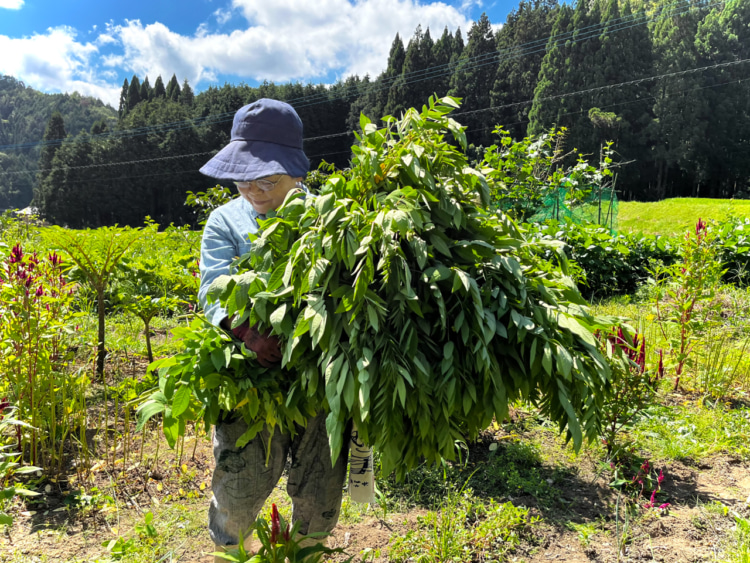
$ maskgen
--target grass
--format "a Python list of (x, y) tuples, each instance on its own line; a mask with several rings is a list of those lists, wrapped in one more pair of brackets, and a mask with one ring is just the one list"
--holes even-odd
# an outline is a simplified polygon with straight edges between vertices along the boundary
[(698, 219), (720, 221), (733, 215), (742, 217), (750, 215), (750, 200), (736, 200), (697, 198), (675, 198), (654, 202), (620, 202), (617, 217), (620, 231), (640, 232), (644, 234), (679, 235), (695, 225)]
[[(638, 464), (647, 458), (664, 470), (666, 481), (659, 499), (673, 503), (669, 513), (643, 509), (649, 494), (612, 490), (613, 473), (603, 445), (594, 443), (576, 454), (531, 405), (514, 405), (509, 420), (493, 422), (477, 442), (463, 446), (460, 461), (435, 467), (421, 466), (400, 483), (385, 475), (377, 478), (378, 503), (370, 506), (356, 504), (344, 495), (336, 541), (344, 542), (344, 532), (354, 540), (347, 550), (358, 561), (511, 561), (570, 560), (631, 561), (623, 556), (641, 549), (641, 557), (665, 538), (674, 546), (698, 546), (697, 538), (713, 547), (710, 556), (675, 554), (663, 561), (704, 560), (719, 563), (750, 563), (750, 509), (745, 475), (750, 467), (750, 363), (743, 361), (729, 385), (711, 382), (711, 374), (732, 365), (740, 353), (742, 334), (750, 334), (750, 291), (722, 288), (723, 308), (721, 326), (729, 334), (724, 341), (706, 334), (677, 394), (669, 373), (660, 386), (656, 403), (637, 419), (624, 438)], [(89, 423), (98, 430), (94, 438), (100, 458), (91, 463), (101, 466), (91, 483), (75, 482), (72, 470), (66, 486), (53, 487), (72, 497), (69, 503), (58, 497), (65, 510), (44, 515), (47, 497), (13, 501), (18, 523), (0, 538), (0, 561), (124, 562), (201, 561), (212, 548), (206, 529), (212, 461), (209, 441), (201, 431), (197, 441), (189, 427), (184, 458), (166, 447), (161, 431), (154, 422), (144, 434), (143, 465), (130, 471), (141, 458), (141, 436), (123, 421), (124, 403), (155, 382), (142, 377), (145, 367), (142, 323), (130, 314), (118, 314), (107, 317), (108, 374), (106, 395), (102, 382), (91, 385)], [(620, 228), (636, 229), (648, 223), (648, 232), (678, 233), (698, 220), (750, 213), (750, 202), (682, 199), (651, 204), (621, 203)], [(636, 294), (596, 304), (594, 312), (629, 317), (648, 341), (647, 365), (656, 366), (658, 350), (669, 346), (658, 327), (646, 289)], [(77, 365), (88, 365), (97, 322), (90, 314), (79, 318)], [(167, 317), (155, 320), (155, 355), (169, 355), (180, 347), (167, 332), (179, 319)], [(699, 466), (701, 479), (713, 478), (714, 489), (734, 500), (730, 510), (684, 476), (696, 474)], [(273, 501), (287, 520), (292, 514), (283, 479), (260, 514), (267, 518)], [(711, 342), (734, 352), (726, 357), (709, 354)], [(42, 492), (50, 482), (46, 476), (29, 485)], [(123, 441), (131, 433), (130, 458), (124, 462)], [(24, 511), (37, 511), (34, 519), (19, 517)], [(382, 531), (383, 542), (368, 534), (373, 530)], [(723, 390), (717, 398), (707, 391), (713, 386)], [(671, 553), (663, 548), (653, 553), (666, 557)], [(198, 445), (197, 459), (191, 457), (193, 443)], [(688, 522), (689, 530), (679, 528), (681, 522)], [(662, 536), (649, 531), (662, 527)], [(55, 522), (54, 514), (66, 516)]]

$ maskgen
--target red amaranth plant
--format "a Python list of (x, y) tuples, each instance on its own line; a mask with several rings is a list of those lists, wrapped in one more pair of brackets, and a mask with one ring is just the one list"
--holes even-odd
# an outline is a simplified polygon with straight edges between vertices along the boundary
[[(299, 534), (300, 522), (295, 522), (291, 529), (289, 525), (279, 512), (276, 505), (272, 504), (270, 523), (262, 518), (258, 518), (256, 522), (246, 535), (250, 536), (256, 533), (261, 546), (255, 555), (248, 554), (244, 547), (244, 536), (240, 535), (238, 548), (224, 552), (218, 552), (213, 555), (226, 560), (235, 562), (276, 563), (319, 563), (324, 555), (345, 553), (342, 548), (331, 549), (326, 547), (321, 543), (313, 543), (317, 540), (322, 541), (328, 535), (324, 533), (312, 533), (305, 535)], [(350, 557), (345, 563), (350, 562), (354, 557)]]
[(29, 426), (17, 425), (15, 429), (19, 454), (26, 459), (45, 468), (62, 467), (63, 444), (72, 428), (81, 426), (79, 418), (83, 412), (74, 398), (80, 394), (72, 389), (78, 385), (77, 379), (65, 373), (65, 346), (63, 342), (66, 326), (72, 316), (70, 288), (63, 275), (64, 264), (55, 253), (41, 258), (35, 253), (26, 253), (18, 243), (0, 265), (0, 277), (5, 281), (0, 287), (0, 372), (7, 390), (9, 402), (16, 406), (15, 417)]
[[(669, 344), (675, 372), (675, 382), (674, 389), (677, 390), (685, 367), (691, 363), (691, 355), (698, 340), (698, 334), (710, 325), (717, 317), (717, 307), (713, 303), (716, 289), (720, 282), (723, 272), (721, 264), (718, 260), (713, 236), (706, 222), (699, 219), (694, 230), (686, 232), (682, 263), (656, 270), (654, 277), (657, 281), (655, 304), (658, 325), (664, 338)], [(676, 336), (666, 329), (671, 325), (676, 327)], [(700, 303), (704, 303), (703, 307), (696, 307)]]
[(655, 386), (663, 371), (647, 369), (645, 336), (636, 332), (630, 338), (621, 326), (605, 337), (599, 334), (599, 339), (613, 356), (623, 356), (624, 362), (613, 361), (610, 393), (604, 405), (602, 420), (602, 441), (606, 448), (609, 459), (617, 459), (620, 455), (622, 446), (618, 443), (619, 436), (651, 401), (655, 392)]

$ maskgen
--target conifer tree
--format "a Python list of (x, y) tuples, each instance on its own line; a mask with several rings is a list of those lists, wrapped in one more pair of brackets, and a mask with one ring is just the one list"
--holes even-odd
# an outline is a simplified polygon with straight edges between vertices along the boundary
[(46, 195), (44, 213), (46, 219), (55, 224), (76, 228), (96, 226), (93, 222), (96, 213), (94, 208), (97, 197), (95, 194), (101, 187), (95, 179), (89, 166), (92, 162), (91, 156), (92, 144), (87, 133), (81, 132), (73, 142), (65, 142), (56, 153), (53, 160), (54, 166), (53, 172), (43, 181), (42, 188)]
[(109, 129), (106, 121), (102, 119), (97, 121), (92, 125), (91, 130), (91, 135), (100, 135), (107, 132)]
[(140, 93), (141, 89), (140, 82), (137, 75), (133, 75), (130, 84), (128, 91), (128, 112), (132, 111), (139, 102), (140, 104), (141, 98)]
[(175, 101), (179, 101), (180, 91), (180, 87), (177, 79), (174, 73), (166, 88), (166, 96), (168, 100)]
[[(653, 108), (655, 119), (652, 136), (656, 142), (653, 152), (657, 167), (657, 176), (655, 193), (656, 197), (695, 196), (700, 195), (701, 173), (701, 152), (712, 149), (706, 142), (712, 112), (706, 105), (707, 100), (700, 89), (704, 85), (702, 75), (690, 73), (659, 81), (654, 88), (655, 99)], [(701, 0), (692, 0), (692, 9), (673, 17), (673, 8), (669, 0), (662, 0), (656, 9), (652, 34), (657, 74), (666, 74), (706, 66), (706, 60), (697, 49), (696, 38), (699, 22), (709, 13)]]
[[(497, 46), (499, 61), (491, 94), (491, 106), (506, 106), (510, 104), (532, 100), (544, 56), (544, 44), (551, 33), (558, 5), (557, 0), (521, 0), (518, 6), (510, 12), (505, 23), (497, 35)], [(503, 125), (516, 140), (525, 137), (531, 103), (505, 107), (492, 112), (494, 123)]]
[(434, 45), (428, 29), (424, 34), (419, 24), (409, 43), (404, 56), (404, 61), (401, 74), (395, 81), (389, 92), (388, 104), (386, 113), (397, 114), (409, 107), (419, 108), (426, 103), (432, 88), (432, 82), (428, 73), (433, 65), (432, 52)]
[(441, 97), (447, 95), (450, 87), (450, 77), (452, 72), (450, 64), (453, 57), (454, 43), (454, 38), (446, 26), (440, 38), (434, 43), (432, 57), (434, 67), (434, 75), (431, 89)]
[[(650, 138), (651, 124), (653, 120), (651, 90), (653, 83), (648, 83), (604, 89), (592, 96), (589, 108), (603, 108), (617, 118), (614, 122), (593, 123), (596, 141), (601, 146), (608, 141), (614, 142), (619, 158), (630, 163), (618, 171), (618, 189), (628, 197), (646, 197), (647, 175), (653, 172), (649, 162), (652, 145)], [(611, 85), (654, 75), (652, 41), (646, 25), (632, 25), (622, 28), (622, 21), (630, 22), (634, 20), (629, 0), (621, 4), (618, 0), (606, 0), (602, 16), (602, 30), (599, 38), (601, 46), (594, 59), (595, 75), (590, 87)], [(645, 15), (642, 8), (635, 15), (635, 21), (645, 21)]]
[(194, 94), (192, 89), (189, 84), (187, 79), (184, 79), (183, 83), (182, 88), (179, 95), (179, 102), (184, 105), (188, 107), (192, 107), (194, 102)]
[(49, 193), (49, 187), (46, 182), (47, 178), (51, 175), (53, 168), (53, 163), (55, 155), (61, 147), (63, 139), (67, 136), (65, 129), (63, 117), (59, 111), (55, 111), (50, 118), (46, 127), (43, 138), (43, 145), (40, 154), (38, 166), (37, 183), (34, 192), (34, 203), (40, 210), (43, 215), (46, 213), (47, 197)]
[[(495, 78), (495, 70), (497, 66), (497, 55), (494, 35), (488, 16), (484, 12), (478, 21), (474, 22), (469, 32), (467, 44), (457, 61), (456, 68), (451, 78), (451, 95), (463, 98), (463, 106), (467, 111), (478, 110), (484, 110), (490, 106), (490, 94)], [(488, 144), (491, 138), (492, 125), (487, 125), (487, 114), (483, 111), (462, 116), (461, 121), (468, 129), (470, 137), (475, 143)]]
[(120, 119), (124, 118), (128, 111), (128, 99), (129, 83), (127, 77), (124, 81), (121, 91), (119, 102), (118, 115)]
[(402, 74), (405, 57), (405, 51), (403, 43), (398, 33), (397, 33), (391, 46), (388, 62), (386, 69), (378, 78), (377, 94), (375, 107), (373, 108), (373, 112), (377, 117), (374, 119), (378, 119), (384, 115), (394, 113), (393, 109), (398, 109), (389, 106), (390, 96), (390, 91), (393, 87), (397, 79)]
[(150, 85), (149, 80), (147, 75), (141, 85), (140, 92), (140, 99), (143, 101), (150, 101), (153, 97), (153, 91)]
[(162, 99), (166, 98), (166, 92), (164, 84), (160, 74), (156, 79), (153, 91), (153, 99)]
[(565, 104), (559, 99), (549, 100), (548, 97), (562, 93), (565, 82), (564, 69), (570, 54), (570, 50), (565, 39), (573, 32), (573, 10), (566, 4), (562, 4), (557, 13), (551, 34), (549, 38), (540, 70), (539, 77), (534, 93), (534, 100), (529, 115), (528, 135), (533, 136), (538, 135), (548, 130), (555, 125), (564, 125), (561, 121), (566, 108)]
[[(708, 185), (708, 195), (715, 197), (734, 197), (750, 176), (750, 83), (747, 79), (747, 64), (715, 68), (704, 72), (702, 78), (704, 84), (717, 86), (700, 90), (704, 102), (701, 107), (710, 108), (710, 127), (706, 130), (707, 137), (705, 141), (708, 149), (701, 155), (703, 179)], [(696, 45), (699, 53), (708, 65), (713, 65), (750, 59), (750, 4), (745, 0), (731, 0), (725, 4), (715, 6), (699, 25), (696, 36)]]

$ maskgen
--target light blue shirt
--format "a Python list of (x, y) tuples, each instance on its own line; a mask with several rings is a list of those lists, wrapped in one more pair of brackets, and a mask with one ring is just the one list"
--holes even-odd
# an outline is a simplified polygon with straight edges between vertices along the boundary
[[(231, 264), (236, 258), (249, 252), (251, 247), (248, 235), (257, 233), (259, 229), (258, 219), (265, 219), (265, 215), (259, 214), (247, 200), (240, 196), (217, 208), (211, 212), (204, 228), (201, 245), (200, 274), (201, 278), (198, 294), (198, 299), (206, 317), (213, 325), (220, 326), (220, 322), (227, 317), (226, 309), (222, 307), (218, 301), (207, 303), (208, 288), (218, 276), (232, 274)], [(305, 192), (306, 197), (311, 195), (305, 184), (298, 184)]]
[(207, 303), (208, 289), (214, 280), (222, 275), (231, 274), (231, 265), (234, 260), (250, 251), (251, 245), (247, 234), (259, 232), (258, 217), (263, 218), (244, 197), (238, 197), (212, 211), (206, 223), (202, 236), (200, 270), (201, 277), (198, 298), (206, 317), (212, 324), (219, 326), (221, 321), (227, 317), (226, 309), (222, 307), (218, 301)]

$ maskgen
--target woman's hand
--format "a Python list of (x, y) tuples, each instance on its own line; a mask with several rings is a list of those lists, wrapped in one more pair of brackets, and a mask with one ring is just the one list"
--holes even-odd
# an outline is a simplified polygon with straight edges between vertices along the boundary
[(280, 342), (277, 336), (270, 334), (270, 330), (263, 333), (258, 332), (257, 325), (251, 327), (247, 322), (237, 327), (230, 329), (234, 336), (243, 342), (247, 348), (255, 353), (257, 361), (264, 367), (272, 367), (281, 360)]

